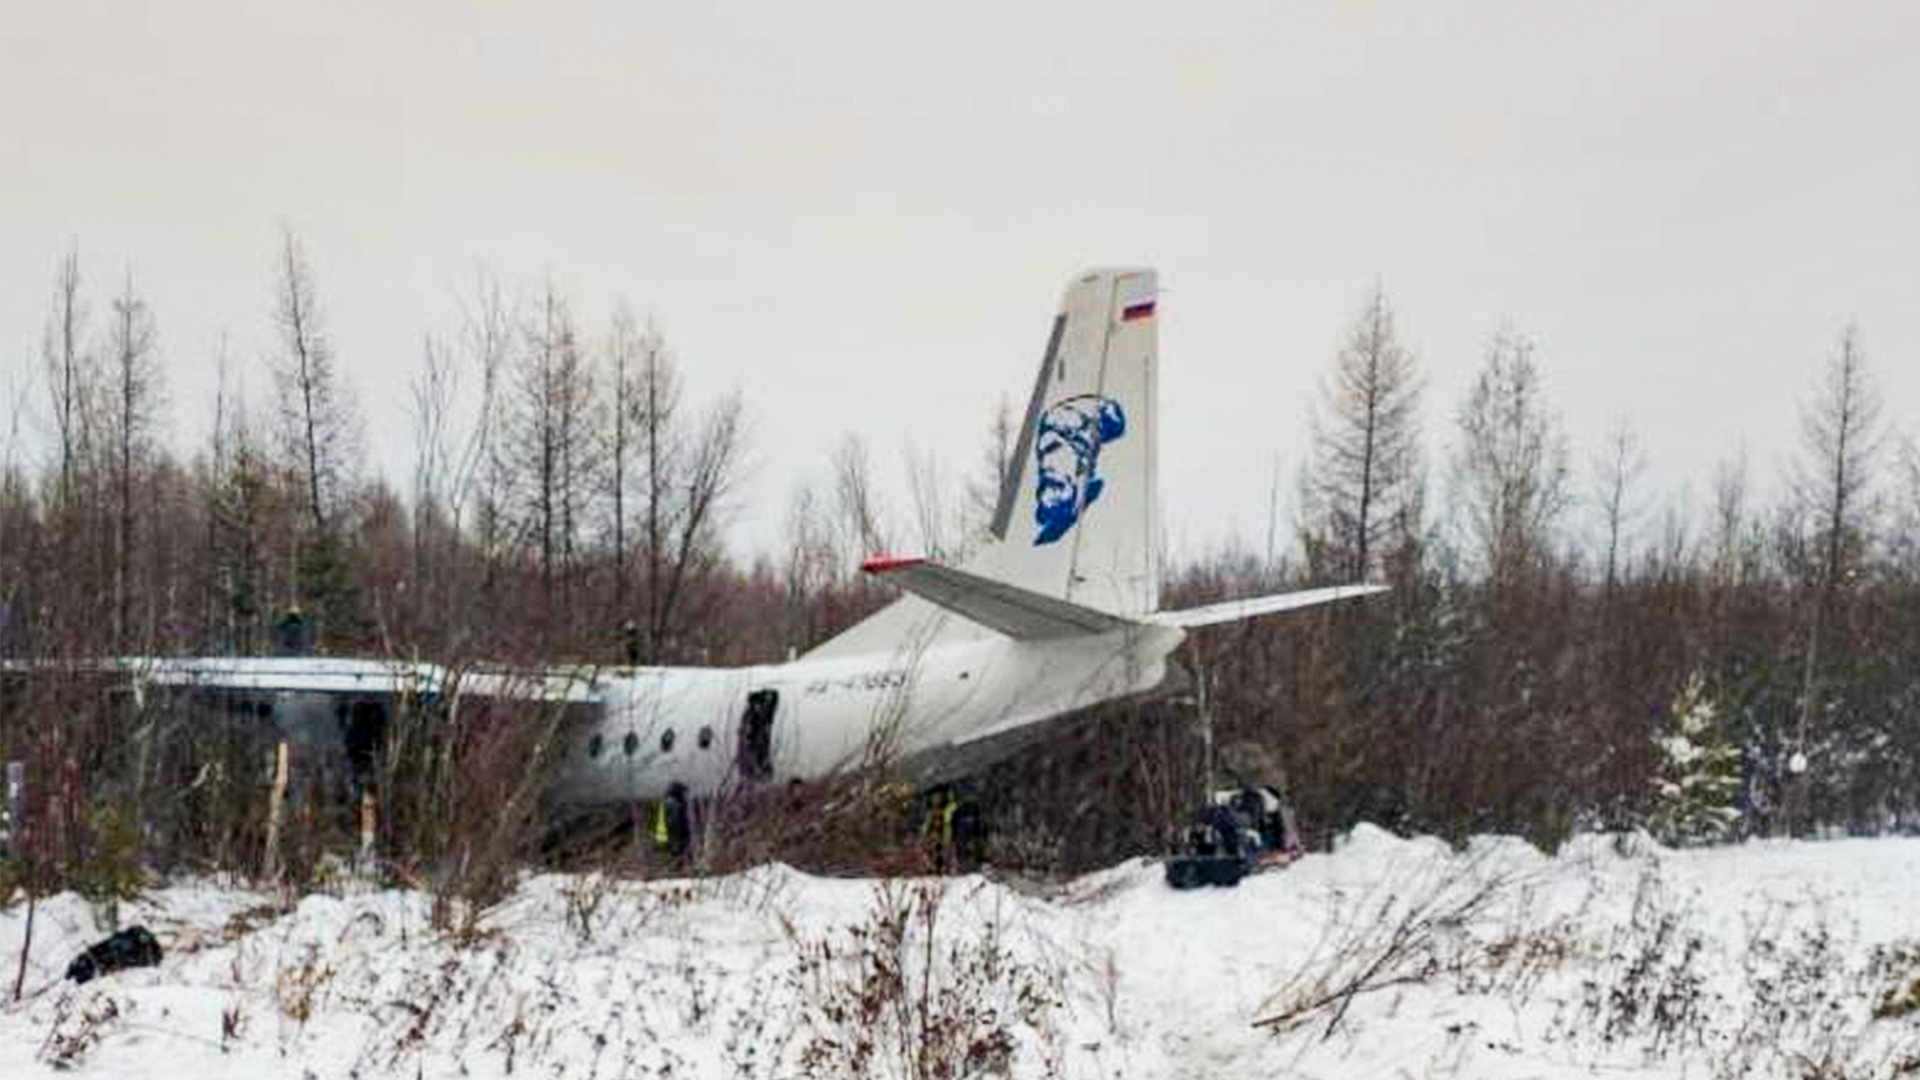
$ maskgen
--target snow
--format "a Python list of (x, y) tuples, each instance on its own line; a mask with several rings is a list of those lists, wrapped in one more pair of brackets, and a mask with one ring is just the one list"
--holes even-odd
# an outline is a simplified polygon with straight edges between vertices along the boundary
[[(776, 864), (718, 880), (648, 882), (583, 875), (531, 874), (465, 938), (435, 929), (430, 895), (360, 886), (278, 907), (269, 895), (208, 880), (171, 885), (120, 907), (120, 923), (148, 925), (168, 951), (159, 968), (121, 972), (78, 988), (57, 978), (70, 958), (111, 929), (86, 902), (67, 894), (40, 903), (23, 1002), (0, 1005), (0, 1076), (189, 1077), (714, 1077), (982, 1075), (1093, 1077), (1701, 1077), (1895, 1074), (1920, 1067), (1920, 1010), (1888, 1006), (1920, 981), (1920, 838), (1753, 842), (1736, 846), (1669, 851), (1643, 835), (1577, 837), (1552, 858), (1511, 837), (1477, 837), (1462, 849), (1361, 826), (1335, 847), (1228, 889), (1170, 891), (1156, 862), (1138, 859), (1062, 884), (970, 877), (889, 882), (818, 878)], [(24, 903), (0, 912), (0, 967), (9, 989), (25, 926)], [(1315, 1002), (1290, 1023), (1255, 1023)]]

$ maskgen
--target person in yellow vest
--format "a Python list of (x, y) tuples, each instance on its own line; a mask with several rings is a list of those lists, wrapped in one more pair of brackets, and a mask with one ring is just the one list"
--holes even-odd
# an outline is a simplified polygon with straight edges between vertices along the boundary
[(965, 797), (949, 786), (933, 791), (925, 824), (925, 838), (935, 872), (940, 873), (972, 871), (983, 861), (983, 832), (979, 805), (973, 799)]
[(665, 856), (677, 867), (684, 865), (691, 848), (691, 826), (688, 793), (684, 784), (675, 781), (669, 787), (666, 795), (655, 807), (652, 828), (652, 837), (656, 851)]

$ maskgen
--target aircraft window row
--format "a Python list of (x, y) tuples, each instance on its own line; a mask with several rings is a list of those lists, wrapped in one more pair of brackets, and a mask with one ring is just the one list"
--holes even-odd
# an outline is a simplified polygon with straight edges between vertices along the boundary
[[(603, 735), (596, 733), (590, 737), (586, 749), (590, 759), (598, 759), (606, 749)], [(630, 758), (638, 752), (640, 741), (636, 732), (628, 731), (622, 742), (622, 752)], [(714, 740), (714, 733), (711, 726), (703, 726), (697, 734), (697, 746), (703, 750), (711, 748)], [(672, 729), (666, 729), (660, 737), (660, 752), (671, 752), (676, 742), (676, 732)]]

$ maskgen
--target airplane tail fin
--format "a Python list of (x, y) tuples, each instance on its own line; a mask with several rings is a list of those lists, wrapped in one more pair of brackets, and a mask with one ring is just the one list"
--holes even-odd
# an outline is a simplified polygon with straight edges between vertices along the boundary
[[(1004, 476), (989, 542), (962, 566), (970, 574), (1123, 619), (1138, 619), (1158, 609), (1161, 568), (1157, 466), (1158, 278), (1151, 268), (1089, 270), (1068, 283), (1054, 319), (1018, 440)], [(907, 598), (813, 650), (809, 657), (858, 654), (891, 649), (904, 633), (940, 613), (917, 600)], [(964, 635), (974, 630), (961, 622), (938, 632)]]
[(1119, 616), (1140, 616), (1158, 608), (1160, 573), (1157, 470), (1158, 345), (1157, 278), (1150, 268), (1091, 271), (1075, 279), (1065, 290), (1012, 458), (1008, 463), (993, 524), (993, 541), (966, 565), (972, 572)]

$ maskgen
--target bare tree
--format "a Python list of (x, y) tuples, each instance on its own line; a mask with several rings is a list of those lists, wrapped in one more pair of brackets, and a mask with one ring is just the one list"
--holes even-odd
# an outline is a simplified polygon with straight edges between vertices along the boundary
[(885, 523), (883, 511), (875, 493), (866, 445), (858, 435), (848, 434), (833, 455), (835, 506), (841, 559), (844, 564), (864, 555), (877, 554), (888, 550), (890, 535)]
[(945, 560), (951, 553), (945, 491), (937, 458), (931, 450), (921, 453), (910, 443), (903, 448), (903, 458), (913, 513), (914, 529), (920, 551), (929, 557)]
[(1372, 572), (1383, 543), (1395, 531), (1404, 542), (1419, 533), (1422, 501), (1419, 446), (1418, 409), (1422, 386), (1412, 353), (1401, 344), (1395, 331), (1394, 314), (1380, 286), (1376, 283), (1337, 354), (1332, 380), (1320, 386), (1320, 406), (1311, 414), (1312, 451), (1302, 477), (1303, 529), (1310, 555), (1319, 572), (1357, 582)]
[(630, 600), (630, 560), (633, 543), (627, 529), (633, 487), (639, 488), (648, 627), (659, 626), (665, 571), (665, 551), (671, 526), (673, 489), (682, 451), (679, 423), (680, 377), (657, 329), (642, 331), (624, 303), (616, 309), (606, 346), (606, 363), (613, 386), (612, 414), (607, 425), (608, 492), (611, 497), (616, 611), (626, 614)]
[(453, 472), (456, 449), (452, 428), (454, 408), (460, 385), (458, 360), (445, 344), (430, 333), (423, 340), (421, 367), (409, 383), (409, 410), (414, 426), (414, 464), (413, 487), (416, 575), (427, 557), (421, 550), (427, 530), (426, 521), (438, 514), (445, 499), (444, 487)]
[[(1868, 370), (1856, 325), (1845, 326), (1812, 401), (1801, 410), (1804, 455), (1792, 478), (1793, 512), (1800, 521), (1796, 531), (1806, 539), (1804, 568), (1815, 594), (1808, 613), (1799, 722), (1795, 825), (1802, 829), (1811, 825), (1815, 812), (1812, 802), (1812, 774), (1807, 770), (1817, 700), (1821, 695), (1822, 636), (1848, 630), (1836, 609), (1871, 548), (1875, 510), (1873, 475), (1886, 438), (1879, 424), (1881, 401)], [(1844, 636), (1836, 643), (1842, 650), (1849, 644)]]
[(19, 655), (25, 640), (14, 614), (27, 587), (30, 550), (39, 530), (28, 471), (20, 461), (21, 430), (29, 389), (24, 375), (18, 381), (10, 370), (5, 380), (6, 406), (0, 410), (0, 426), (4, 426), (4, 437), (0, 437), (0, 655)]
[(1793, 497), (1812, 541), (1813, 562), (1810, 567), (1823, 605), (1830, 604), (1835, 593), (1850, 581), (1869, 550), (1876, 507), (1872, 485), (1886, 436), (1879, 423), (1882, 404), (1860, 344), (1858, 327), (1852, 324), (1845, 326), (1813, 399), (1801, 410), (1803, 456), (1792, 478)]
[(812, 641), (820, 629), (810, 616), (815, 612), (817, 599), (830, 590), (838, 572), (832, 528), (812, 488), (803, 483), (795, 487), (790, 499), (785, 522), (785, 562), (782, 572), (786, 630), (784, 644), (789, 651)]
[(1605, 539), (1603, 583), (1606, 595), (1610, 597), (1617, 583), (1618, 564), (1623, 543), (1630, 543), (1632, 530), (1642, 510), (1634, 489), (1646, 467), (1646, 459), (1636, 434), (1628, 421), (1621, 417), (1611, 429), (1601, 451), (1591, 462), (1592, 497)]
[(496, 279), (483, 268), (477, 271), (471, 299), (463, 303), (463, 324), (458, 343), (466, 368), (479, 374), (479, 395), (467, 434), (453, 460), (452, 474), (445, 488), (451, 528), (449, 537), (457, 541), (464, 533), (471, 507), (478, 556), (483, 569), (479, 591), (482, 601), (491, 599), (502, 563), (515, 541), (512, 525), (512, 474), (503, 443), (510, 428), (505, 415), (507, 367), (513, 348), (519, 316), (504, 297)]
[[(457, 503), (461, 496), (463, 452), (457, 414), (462, 384), (461, 354), (431, 332), (423, 340), (421, 366), (409, 382), (409, 412), (413, 428), (414, 453), (407, 580), (412, 586), (393, 614), (409, 636), (414, 629), (443, 628), (454, 610), (453, 597), (458, 586), (448, 578), (456, 572), (453, 557), (459, 541)], [(437, 612), (440, 617), (414, 625), (415, 614)]]
[(547, 601), (564, 600), (572, 582), (575, 548), (589, 488), (593, 438), (591, 371), (565, 300), (549, 284), (537, 311), (522, 326), (522, 350), (514, 379), (506, 438), (501, 448), (510, 461), (524, 526), (537, 548), (542, 592)]
[(327, 617), (346, 614), (344, 567), (336, 518), (352, 493), (361, 454), (360, 423), (352, 394), (337, 370), (332, 345), (325, 332), (312, 272), (299, 240), (290, 229), (283, 229), (276, 267), (275, 324), (280, 342), (271, 362), (277, 400), (277, 444), (284, 468), (298, 483), (308, 525), (301, 555), (301, 592)]
[(722, 398), (707, 410), (688, 450), (678, 482), (659, 593), (661, 598), (655, 603), (656, 621), (649, 635), (656, 653), (665, 658), (671, 628), (675, 625), (691, 588), (718, 568), (722, 555), (717, 530), (737, 475), (745, 438), (743, 401), (736, 392)]
[(112, 452), (109, 474), (113, 480), (115, 504), (112, 648), (123, 653), (128, 647), (131, 598), (131, 563), (137, 540), (136, 487), (150, 466), (155, 426), (163, 401), (162, 373), (156, 353), (157, 332), (151, 311), (135, 290), (132, 275), (128, 273), (122, 293), (113, 300), (107, 346), (110, 380), (110, 408), (106, 420)]
[(57, 270), (53, 306), (42, 343), (42, 356), (59, 446), (59, 475), (58, 502), (63, 510), (72, 508), (75, 495), (76, 471), (85, 452), (87, 405), (92, 380), (91, 359), (86, 348), (86, 311), (82, 293), (77, 248), (70, 249)]
[(1920, 442), (1909, 436), (1901, 441), (1898, 457), (1897, 486), (1899, 490), (1900, 525), (1892, 532), (1897, 539), (1895, 552), (1896, 562), (1910, 580), (1920, 581)]
[(1716, 584), (1723, 587), (1742, 580), (1754, 559), (1751, 531), (1748, 458), (1744, 446), (1735, 456), (1716, 465), (1713, 483), (1712, 558), (1712, 575)]
[(994, 527), (1003, 487), (1014, 464), (1012, 460), (1019, 432), (1008, 398), (1003, 395), (997, 402), (974, 472), (967, 481), (962, 527), (965, 544), (977, 543), (988, 537)]
[(1530, 341), (1504, 329), (1492, 340), (1484, 362), (1458, 413), (1460, 440), (1452, 467), (1471, 546), (1491, 579), (1502, 580), (1526, 568), (1549, 550), (1551, 531), (1569, 501), (1567, 439), (1544, 401), (1540, 375)]
[(255, 650), (258, 630), (270, 609), (273, 592), (273, 536), (287, 515), (282, 513), (281, 486), (274, 484), (270, 459), (246, 406), (245, 395), (229, 389), (223, 352), (204, 484), (209, 555), (212, 561), (213, 625), (222, 648), (245, 656)]

